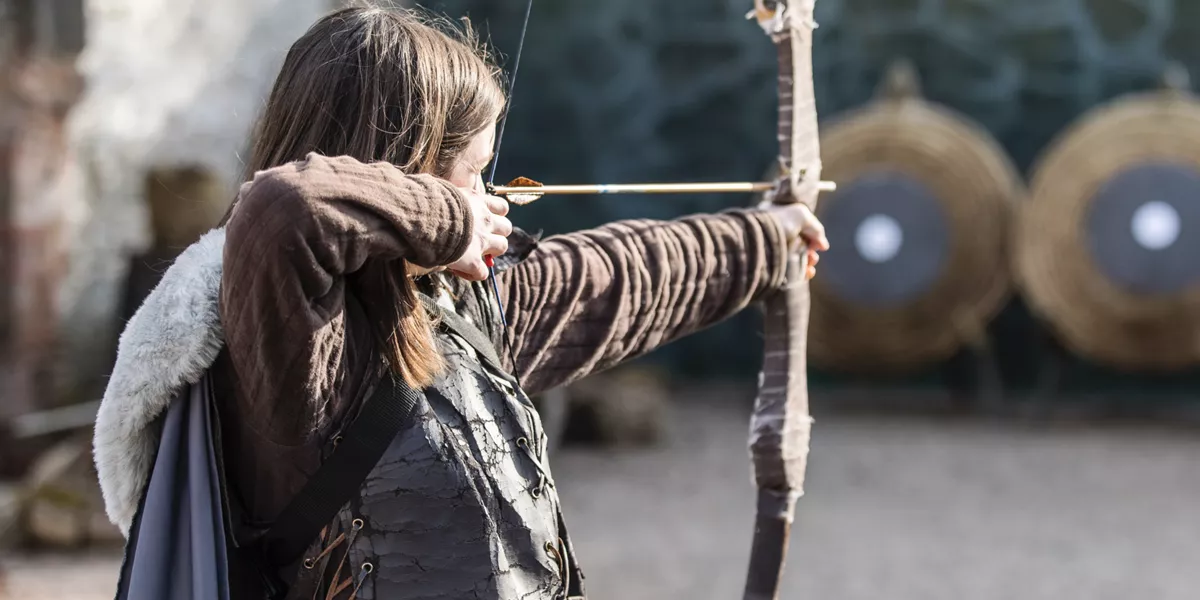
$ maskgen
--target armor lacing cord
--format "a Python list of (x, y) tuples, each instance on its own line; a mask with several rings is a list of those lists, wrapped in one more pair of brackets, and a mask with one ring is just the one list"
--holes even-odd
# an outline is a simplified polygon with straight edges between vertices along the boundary
[(333, 541), (328, 544), (315, 556), (304, 559), (303, 565), (306, 570), (311, 570), (316, 567), (317, 563), (327, 556), (330, 552), (341, 544), (346, 538), (346, 534), (343, 532), (336, 537)]
[(349, 560), (350, 550), (359, 532), (366, 524), (360, 517), (352, 520), (352, 526), (348, 536), (344, 531), (331, 542), (315, 557), (306, 558), (303, 563), (304, 568), (310, 570), (316, 566), (318, 562), (344, 542), (346, 543), (346, 552), (341, 561), (338, 562), (338, 567), (332, 578), (330, 587), (324, 600), (332, 600), (349, 586), (354, 581), (350, 578), (344, 582), (338, 582), (343, 569)]
[(538, 484), (530, 491), (534, 498), (539, 498), (544, 492), (546, 487), (555, 487), (554, 482), (547, 469), (543, 466), (541, 461), (533, 450), (527, 438), (523, 436), (516, 440), (517, 446), (523, 449), (539, 471), (539, 477)]
[[(330, 587), (325, 600), (333, 600), (339, 594), (346, 589), (353, 583), (353, 579), (351, 578)], [(338, 575), (340, 575), (342, 565), (344, 565), (344, 562), (339, 565)]]
[(570, 582), (569, 563), (566, 556), (565, 545), (562, 538), (558, 538), (558, 544), (557, 548), (552, 542), (547, 541), (544, 546), (545, 552), (556, 562), (562, 582), (562, 587), (563, 599), (567, 598), (570, 590)]
[(374, 567), (371, 562), (364, 562), (360, 568), (360, 574), (357, 582), (350, 596), (349, 600), (356, 600), (358, 594), (368, 575), (373, 572)]

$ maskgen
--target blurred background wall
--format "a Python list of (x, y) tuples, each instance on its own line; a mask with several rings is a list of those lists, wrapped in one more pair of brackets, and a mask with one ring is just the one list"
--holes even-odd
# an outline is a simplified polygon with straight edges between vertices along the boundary
[(4, 257), (0, 274), (0, 391), (3, 416), (99, 398), (121, 325), (175, 254), (216, 223), (241, 181), (241, 155), (250, 129), (288, 44), (332, 4), (322, 0), (216, 1), (12, 0), (3, 3), (5, 91), (4, 203), (0, 204)]
[[(769, 45), (741, 20), (746, 3), (709, 0), (684, 3), (636, 0), (568, 1), (538, 3), (516, 94), (500, 177), (529, 173), (545, 181), (750, 180), (761, 176), (774, 157), (774, 55)], [(815, 85), (824, 134), (845, 114), (869, 104), (896, 59), (907, 59), (916, 68), (923, 97), (983, 130), (977, 142), (999, 144), (998, 157), (1013, 164), (1021, 178), (1028, 178), (1051, 141), (1091, 109), (1129, 94), (1160, 88), (1165, 69), (1176, 60), (1193, 76), (1200, 67), (1200, 4), (1186, 0), (822, 0), (816, 3)], [(878, 378), (886, 385), (978, 388), (989, 377), (1002, 380), (1008, 390), (1026, 395), (1042, 388), (1190, 391), (1196, 388), (1192, 368), (1158, 369), (1150, 376), (1129, 365), (1100, 363), (1064, 349), (1051, 328), (1032, 314), (1019, 290), (995, 313), (980, 318), (992, 366), (981, 369), (969, 348), (897, 375), (817, 362), (816, 386)], [(668, 217), (694, 210), (714, 210), (749, 201), (726, 197), (682, 199), (627, 198), (590, 201), (550, 200), (518, 212), (518, 218), (556, 233), (620, 218)], [(686, 375), (715, 374), (743, 377), (754, 371), (758, 360), (752, 313), (683, 344), (667, 348), (654, 358)], [(500, 52), (513, 53), (523, 8), (520, 3), (444, 0), (428, 6), (483, 22)], [(1017, 189), (1007, 201), (1018, 205), (1025, 196)], [(834, 240), (835, 246), (847, 247), (852, 239)], [(831, 279), (832, 260), (821, 273)], [(830, 308), (817, 303), (814, 315)], [(1096, 322), (1114, 319), (1096, 313)]]
[[(970, 407), (1120, 401), (1140, 412), (1163, 404), (1191, 405), (1200, 386), (1200, 256), (1200, 157), (1200, 116), (1187, 79), (1200, 76), (1200, 3), (1192, 0), (818, 0), (814, 71), (826, 171), (842, 187), (819, 207), (834, 244), (813, 284), (812, 383), (822, 417), (849, 392), (911, 404), (930, 390)], [(88, 453), (89, 429), (122, 325), (179, 251), (217, 222), (240, 184), (247, 136), (288, 45), (337, 0), (0, 0), (0, 479), (23, 477), (23, 525), (44, 543), (70, 546), (113, 534), (101, 517)], [(498, 174), (500, 180), (522, 175), (550, 183), (760, 180), (775, 160), (775, 51), (759, 29), (744, 19), (750, 0), (536, 0)], [(713, 458), (743, 446), (741, 414), (732, 412), (722, 380), (749, 388), (760, 362), (757, 315), (748, 313), (655, 354), (629, 370), (570, 389), (574, 416), (545, 411), (552, 434), (640, 442), (660, 436), (667, 398), (719, 400), (703, 419), (689, 412), (675, 454), (655, 454), (664, 473), (689, 460), (702, 469), (729, 462), (717, 490), (740, 490), (745, 465)], [(546, 199), (513, 212), (517, 224), (552, 235), (626, 218), (661, 218), (749, 205), (754, 198), (715, 196)], [(867, 500), (895, 493), (895, 487), (865, 493), (860, 480), (905, 479), (912, 465), (880, 466), (912, 450), (886, 440), (873, 456), (855, 457), (884, 431), (905, 442), (938, 435), (943, 426), (907, 429), (891, 420), (876, 427), (831, 429), (832, 449), (845, 463), (813, 461), (845, 476), (846, 505), (878, 517), (893, 514)], [(978, 496), (1018, 484), (1045, 462), (1036, 443), (1018, 470), (1002, 463), (1021, 437), (970, 432), (953, 446), (918, 448), (914, 469), (947, 474), (947, 499), (968, 473), (999, 455), (1001, 478), (980, 470)], [(421, 6), (455, 17), (466, 15), (485, 33), (506, 67), (515, 48), (525, 3), (505, 0), (430, 0)], [(1076, 502), (1104, 514), (1078, 524), (1082, 532), (1103, 529), (1109, 514), (1089, 501), (1139, 487), (1110, 476), (1108, 454), (1084, 447), (1044, 475), (1059, 484), (1083, 460), (1095, 460), (1095, 480), (1114, 486), (1078, 497), (1069, 478), (1045, 523), (1069, 522)], [(595, 513), (592, 536), (625, 535), (602, 510), (606, 470), (619, 471), (604, 459), (568, 454), (579, 474), (577, 505)], [(616, 486), (641, 509), (685, 485), (657, 472)], [(687, 500), (710, 511), (688, 523), (734, 514), (713, 490)], [(1128, 465), (1125, 478), (1153, 472), (1170, 482), (1187, 481), (1151, 458)], [(0, 546), (17, 504), (0, 484)], [(868, 545), (889, 525), (851, 514)], [(928, 523), (941, 523), (942, 488), (929, 486)], [(1130, 218), (1158, 234), (1148, 251)], [(674, 539), (664, 538), (661, 555), (677, 555)], [(902, 532), (894, 548), (903, 550), (914, 532)], [(1138, 511), (1188, 519), (1191, 512)], [(821, 557), (831, 545), (815, 542), (810, 554)], [(1141, 549), (1160, 540), (1152, 526)], [(1194, 465), (1181, 449), (1173, 465)], [(840, 541), (853, 526), (827, 532)]]
[[(1, 309), (3, 412), (9, 414), (96, 398), (121, 324), (172, 257), (218, 219), (242, 178), (240, 159), (250, 127), (285, 49), (333, 0), (6, 0), (4, 6), (5, 138)], [(529, 175), (550, 182), (753, 180), (762, 177), (774, 157), (774, 53), (758, 31), (744, 22), (745, 3), (723, 1), (556, 0), (537, 3), (499, 176)], [(1186, 0), (823, 0), (817, 4), (816, 85), (820, 115), (826, 126), (870, 102), (897, 58), (914, 66), (924, 100), (951, 111), (1000, 145), (999, 153), (1025, 177), (1052, 139), (1092, 107), (1128, 93), (1156, 88), (1172, 60), (1193, 72), (1200, 67), (1200, 5)], [(1096, 365), (1067, 353), (1027, 309), (1019, 293), (982, 324), (998, 375), (1012, 389), (1035, 389), (1053, 362), (1056, 378), (1082, 385), (1110, 385), (1120, 365)], [(624, 218), (658, 218), (748, 204), (749, 197), (703, 196), (686, 198), (551, 199), (516, 212), (521, 224), (551, 234)], [(682, 376), (747, 377), (758, 365), (754, 315), (746, 314), (691, 341), (665, 349), (651, 359)], [(454, 16), (467, 15), (488, 35), (502, 62), (513, 52), (524, 6), (515, 2), (436, 0), (422, 6)], [(904, 371), (904, 385), (977, 385), (980, 371), (964, 350)], [(1190, 368), (1145, 378), (1123, 373), (1115, 380), (1191, 386)], [(816, 383), (841, 381), (845, 368), (830, 368)]]
[(84, 216), (71, 228), (70, 265), (59, 298), (67, 390), (95, 391), (95, 378), (111, 361), (113, 337), (161, 268), (179, 251), (216, 223), (234, 194), (241, 175), (241, 158), (249, 131), (278, 68), (283, 50), (331, 5), (326, 0), (152, 0), (148, 1), (90, 0), (82, 4), (87, 38), (76, 64), (85, 91), (68, 119), (67, 132), (83, 181)]

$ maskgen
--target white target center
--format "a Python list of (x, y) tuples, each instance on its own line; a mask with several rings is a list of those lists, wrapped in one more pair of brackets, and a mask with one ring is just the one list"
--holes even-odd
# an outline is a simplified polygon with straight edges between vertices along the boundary
[(873, 263), (883, 263), (891, 260), (896, 257), (903, 243), (903, 231), (899, 223), (892, 217), (882, 214), (873, 214), (864, 219), (856, 229), (854, 242), (857, 252), (866, 260)]
[(1168, 248), (1176, 242), (1180, 234), (1181, 226), (1181, 218), (1177, 211), (1171, 204), (1157, 200), (1145, 203), (1135, 210), (1131, 220), (1131, 232), (1136, 242), (1145, 248), (1151, 250), (1162, 250)]

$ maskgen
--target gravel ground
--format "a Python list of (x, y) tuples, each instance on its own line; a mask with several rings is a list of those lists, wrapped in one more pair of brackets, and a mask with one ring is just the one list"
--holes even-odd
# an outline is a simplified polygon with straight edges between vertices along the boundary
[[(830, 600), (1040, 600), (1085, 599), (1192, 600), (1200, 596), (1200, 452), (1200, 434), (1154, 428), (1043, 426), (905, 417), (855, 417), (820, 418), (816, 427), (807, 496), (801, 501), (785, 585), (785, 597)], [(745, 448), (746, 409), (696, 404), (677, 410), (670, 442), (657, 449), (600, 452), (569, 448), (560, 453), (554, 468), (593, 598), (628, 600), (674, 598), (729, 600), (740, 596), (748, 552), (753, 492), (750, 486)], [(111, 555), (6, 558), (6, 597), (29, 600), (110, 598), (119, 559)]]

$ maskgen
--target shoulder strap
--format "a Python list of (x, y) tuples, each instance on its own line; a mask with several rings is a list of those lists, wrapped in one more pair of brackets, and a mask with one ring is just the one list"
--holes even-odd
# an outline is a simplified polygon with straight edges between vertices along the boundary
[(424, 400), (424, 395), (390, 373), (379, 382), (375, 391), (346, 431), (336, 449), (284, 510), (262, 539), (262, 551), (272, 566), (281, 567), (294, 563), (320, 533), (336, 516), (339, 510), (353, 497), (392, 441), (405, 425), (411, 422), (418, 407)]
[[(283, 511), (261, 539), (262, 551), (272, 566), (283, 567), (295, 562), (343, 506), (352, 498), (391, 442), (403, 427), (411, 421), (417, 408), (424, 401), (424, 395), (389, 373), (380, 382), (358, 416), (344, 433), (342, 442)], [(422, 294), (421, 298), (427, 308), (439, 318), (438, 328), (457, 334), (476, 350), (482, 358), (507, 379), (515, 382), (504, 369), (494, 346), (480, 330), (458, 315), (439, 306), (430, 298)]]
[(482, 360), (486, 362), (506, 380), (511, 384), (516, 385), (516, 381), (504, 367), (499, 357), (495, 344), (477, 327), (456, 313), (446, 310), (425, 294), (419, 295), (427, 310), (438, 317), (437, 328), (456, 334), (469, 344), (480, 356)]

